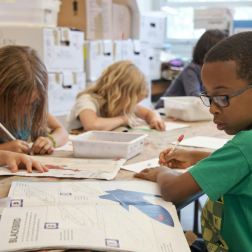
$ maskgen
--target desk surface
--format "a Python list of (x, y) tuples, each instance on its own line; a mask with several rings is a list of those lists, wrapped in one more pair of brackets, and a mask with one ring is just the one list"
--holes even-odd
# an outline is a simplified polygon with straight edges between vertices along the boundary
[[(212, 121), (196, 122), (192, 123), (184, 122), (177, 121), (177, 123), (182, 123), (190, 125), (191, 127), (179, 129), (171, 131), (164, 132), (152, 131), (145, 131), (148, 135), (145, 139), (142, 153), (134, 157), (126, 162), (125, 164), (131, 164), (142, 161), (158, 157), (160, 152), (165, 149), (174, 146), (169, 143), (176, 140), (177, 140), (180, 135), (184, 134), (186, 138), (197, 136), (207, 136), (231, 139), (232, 137), (225, 134), (225, 132), (217, 130), (216, 125)], [(31, 181), (54, 181), (73, 180), (71, 179), (64, 179), (41, 177), (43, 178), (30, 177), (8, 176), (9, 177), (2, 176), (4, 177), (0, 177), (0, 199), (6, 197), (7, 197), (9, 189), (11, 185), (12, 181), (16, 180)], [(139, 180), (133, 177), (134, 172), (124, 170), (120, 170), (114, 180)], [(73, 154), (68, 152), (63, 151), (51, 154), (55, 156), (69, 157), (73, 157)], [(183, 207), (184, 204), (183, 201), (175, 203), (178, 210)], [(197, 148), (199, 150), (212, 152), (212, 149), (201, 148)], [(198, 192), (200, 193), (193, 195), (197, 198), (205, 193), (202, 192)], [(196, 148), (192, 147), (185, 147), (181, 146), (181, 148), (192, 150)], [(143, 133), (143, 130), (132, 130), (136, 133), (139, 132)], [(196, 199), (192, 197), (189, 199), (185, 199), (191, 202)], [(173, 121), (170, 119), (164, 118), (165, 121)], [(80, 178), (75, 180), (81, 180)], [(70, 252), (72, 250), (66, 250)], [(73, 250), (76, 252), (78, 250)]]
[[(148, 134), (148, 135), (145, 139), (142, 153), (136, 156), (129, 160), (125, 163), (126, 165), (158, 157), (160, 152), (165, 149), (174, 146), (169, 143), (176, 140), (177, 140), (180, 135), (184, 134), (186, 138), (197, 136), (207, 136), (223, 138), (231, 139), (232, 137), (225, 134), (225, 132), (217, 130), (216, 126), (212, 121), (196, 122), (192, 123), (184, 122), (177, 121), (177, 123), (182, 123), (190, 125), (191, 127), (170, 131), (162, 132), (154, 131), (143, 131)], [(67, 179), (51, 178), (44, 177), (40, 178), (32, 177), (4, 176), (0, 178), (0, 199), (6, 197), (7, 197), (9, 189), (11, 185), (12, 181), (16, 180), (33, 181), (63, 181), (72, 180), (71, 178)], [(139, 180), (133, 177), (133, 172), (128, 171), (124, 170), (120, 170), (114, 180)], [(73, 153), (63, 151), (51, 154), (55, 156), (69, 157), (73, 157)], [(197, 148), (199, 150), (207, 151), (211, 152), (214, 150), (203, 148)], [(191, 150), (196, 149), (193, 147), (181, 147), (180, 148), (188, 149)], [(143, 133), (142, 130), (133, 130), (133, 132), (137, 133)], [(165, 121), (171, 121), (171, 119), (164, 118)], [(83, 180), (81, 179), (75, 179), (78, 180)]]

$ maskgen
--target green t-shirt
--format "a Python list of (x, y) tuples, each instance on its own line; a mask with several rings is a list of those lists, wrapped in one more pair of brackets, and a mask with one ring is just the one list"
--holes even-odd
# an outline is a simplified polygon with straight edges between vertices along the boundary
[[(207, 241), (206, 245), (209, 241), (208, 251), (223, 251), (214, 247), (220, 245), (219, 247), (227, 249), (225, 251), (233, 252), (252, 251), (252, 174), (252, 130), (239, 132), (233, 139), (229, 141), (221, 148), (212, 153), (209, 157), (201, 161), (189, 170), (191, 174), (213, 203), (208, 202), (208, 209), (203, 209), (202, 216), (216, 224), (210, 225), (213, 232), (215, 233), (219, 226), (221, 236), (216, 240)], [(222, 221), (220, 217), (218, 224), (218, 216), (215, 216), (213, 212), (219, 210), (223, 210)], [(228, 248), (224, 246), (226, 242)]]

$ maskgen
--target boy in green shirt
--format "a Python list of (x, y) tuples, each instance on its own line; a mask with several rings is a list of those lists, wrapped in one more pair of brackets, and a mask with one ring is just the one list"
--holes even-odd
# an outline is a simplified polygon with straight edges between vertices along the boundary
[(230, 135), (235, 135), (233, 139), (229, 141), (221, 148), (212, 153), (194, 151), (176, 150), (168, 155), (170, 149), (163, 151), (160, 155), (160, 162), (171, 168), (185, 168), (194, 165), (187, 173), (179, 174), (165, 166), (156, 168), (144, 170), (135, 177), (156, 181), (160, 186), (163, 198), (168, 201), (176, 202), (202, 189), (209, 197), (203, 209), (201, 218), (202, 232), (208, 251), (215, 252), (233, 252), (252, 251), (252, 150), (252, 114), (251, 110), (252, 98), (252, 32), (244, 32), (232, 36), (220, 42), (211, 49), (205, 57), (202, 72), (202, 79), (206, 92), (200, 95), (204, 104), (210, 107), (210, 111), (214, 117), (214, 122), (219, 130), (223, 130)]

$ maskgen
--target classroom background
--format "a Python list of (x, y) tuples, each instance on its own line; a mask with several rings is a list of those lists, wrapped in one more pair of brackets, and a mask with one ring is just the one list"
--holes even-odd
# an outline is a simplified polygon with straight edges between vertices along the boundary
[[(87, 88), (94, 85), (104, 69), (113, 63), (122, 60), (132, 60), (141, 70), (145, 75), (148, 82), (149, 96), (140, 103), (152, 109), (156, 102), (162, 95), (177, 75), (187, 64), (191, 62), (193, 49), (201, 35), (208, 29), (219, 29), (225, 31), (230, 35), (245, 31), (252, 31), (252, 1), (248, 0), (226, 1), (172, 0), (62, 0), (0, 0), (0, 47), (8, 45), (27, 45), (37, 50), (44, 62), (49, 74), (49, 87), (48, 92), (49, 112), (58, 118), (64, 126), (66, 118), (75, 102), (77, 94)], [(193, 217), (193, 207), (187, 207), (181, 215), (181, 222), (184, 230), (192, 229)], [(199, 200), (204, 202), (206, 197)]]

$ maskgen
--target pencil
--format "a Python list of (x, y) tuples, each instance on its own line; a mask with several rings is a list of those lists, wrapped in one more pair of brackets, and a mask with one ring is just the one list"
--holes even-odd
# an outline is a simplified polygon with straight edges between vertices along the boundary
[(14, 136), (0, 123), (0, 127), (12, 140), (16, 140)]
[[(169, 152), (167, 155), (171, 154), (173, 151), (174, 153), (174, 151), (182, 140), (183, 140), (184, 136), (185, 135), (181, 135), (176, 142), (174, 146)], [(161, 166), (165, 165), (163, 164), (165, 163), (161, 163)]]

